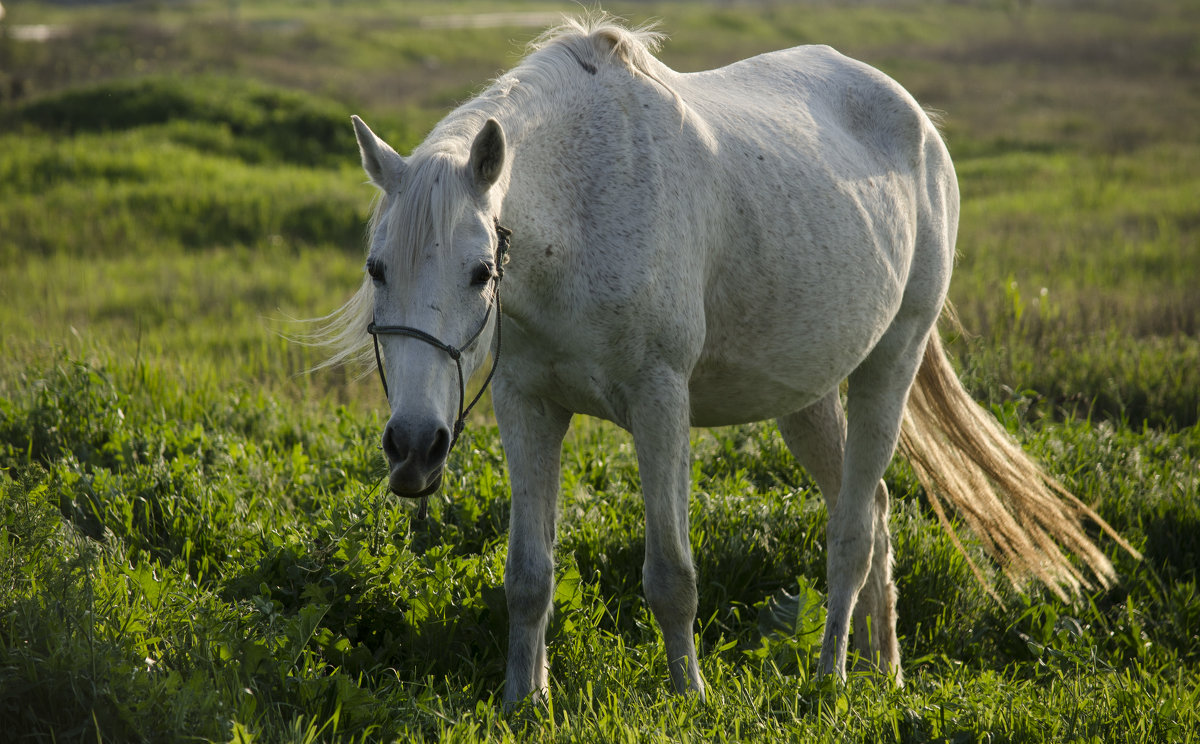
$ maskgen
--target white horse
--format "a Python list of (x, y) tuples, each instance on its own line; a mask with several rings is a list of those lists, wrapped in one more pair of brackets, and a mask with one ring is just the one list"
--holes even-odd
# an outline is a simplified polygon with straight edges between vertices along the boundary
[[(1080, 529), (1083, 518), (1107, 524), (1043, 473), (960, 386), (934, 331), (950, 281), (960, 197), (950, 157), (935, 125), (907, 92), (881, 72), (822, 46), (797, 47), (692, 75), (674, 72), (652, 56), (659, 35), (603, 21), (573, 21), (542, 36), (524, 62), (445, 118), (407, 159), (353, 118), (364, 168), (382, 195), (371, 224), (367, 277), (357, 296), (326, 320), (324, 338), (339, 349), (331, 362), (371, 358), (367, 325), (376, 338), (375, 358), (393, 382), (383, 440), (392, 492), (419, 497), (436, 489), (464, 413), (462, 380), (483, 364), (503, 322), (503, 341), (492, 398), (511, 474), (512, 506), (505, 586), (511, 618), (505, 699), (510, 702), (547, 693), (546, 629), (553, 596), (553, 549), (562, 441), (574, 412), (603, 417), (632, 432), (644, 489), (646, 546), (643, 575), (646, 598), (661, 628), (675, 690), (705, 694), (692, 634), (698, 594), (688, 534), (689, 429), (775, 418), (787, 446), (814, 478), (828, 502), (828, 608), (819, 671), (845, 677), (851, 620), (862, 661), (901, 681), (886, 488), (880, 480), (899, 440), (941, 514), (939, 495), (954, 505), (1015, 581), (1030, 573), (1065, 595), (1089, 584), (1058, 546), (1077, 553), (1102, 585), (1114, 579), (1113, 566)], [(846, 416), (838, 386), (848, 378)], [(512, 229), (511, 260), (506, 261), (507, 230)]]

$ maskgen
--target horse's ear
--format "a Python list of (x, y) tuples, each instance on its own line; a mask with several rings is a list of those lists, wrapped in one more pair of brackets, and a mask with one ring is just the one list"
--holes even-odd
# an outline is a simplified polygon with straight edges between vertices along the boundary
[(394, 190), (398, 185), (405, 166), (403, 159), (398, 153), (379, 137), (356, 115), (351, 115), (364, 169), (373, 183), (378, 187), (386, 191)]
[(499, 123), (494, 119), (488, 119), (472, 144), (469, 167), (475, 184), (480, 193), (486, 192), (499, 178), (503, 169), (506, 155), (506, 143), (503, 131)]

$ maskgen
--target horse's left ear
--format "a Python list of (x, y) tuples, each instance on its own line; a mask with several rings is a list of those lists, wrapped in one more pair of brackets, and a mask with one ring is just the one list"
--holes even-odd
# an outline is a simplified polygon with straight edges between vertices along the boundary
[(501, 175), (506, 155), (506, 145), (504, 133), (499, 123), (494, 119), (488, 119), (472, 144), (469, 167), (475, 184), (480, 193), (484, 193), (494, 185)]

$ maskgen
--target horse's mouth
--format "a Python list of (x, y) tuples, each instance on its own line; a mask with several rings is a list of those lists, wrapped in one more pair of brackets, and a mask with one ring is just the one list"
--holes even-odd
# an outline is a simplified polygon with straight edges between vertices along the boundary
[(393, 470), (389, 478), (389, 487), (392, 493), (398, 496), (406, 498), (417, 499), (432, 495), (440, 488), (443, 478), (443, 472), (440, 468), (428, 483), (423, 486), (414, 486), (409, 479), (405, 478), (398, 470)]

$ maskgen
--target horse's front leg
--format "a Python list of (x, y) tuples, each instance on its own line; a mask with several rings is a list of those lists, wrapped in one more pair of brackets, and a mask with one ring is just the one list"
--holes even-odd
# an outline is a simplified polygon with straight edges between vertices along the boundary
[(505, 588), (510, 620), (508, 660), (504, 701), (509, 707), (529, 697), (542, 698), (548, 693), (548, 667), (545, 635), (553, 598), (553, 549), (562, 442), (570, 422), (570, 413), (548, 402), (523, 396), (497, 380), (493, 392), (493, 400), (509, 470), (512, 494), (509, 546), (505, 572)]
[(643, 576), (646, 598), (662, 630), (672, 683), (677, 693), (694, 692), (704, 699), (704, 683), (699, 669), (693, 633), (697, 604), (696, 578), (689, 541), (688, 510), (690, 479), (689, 407), (686, 379), (672, 377), (664, 384), (659, 384), (634, 406), (630, 415), (630, 428), (634, 438), (645, 500), (646, 542)]

